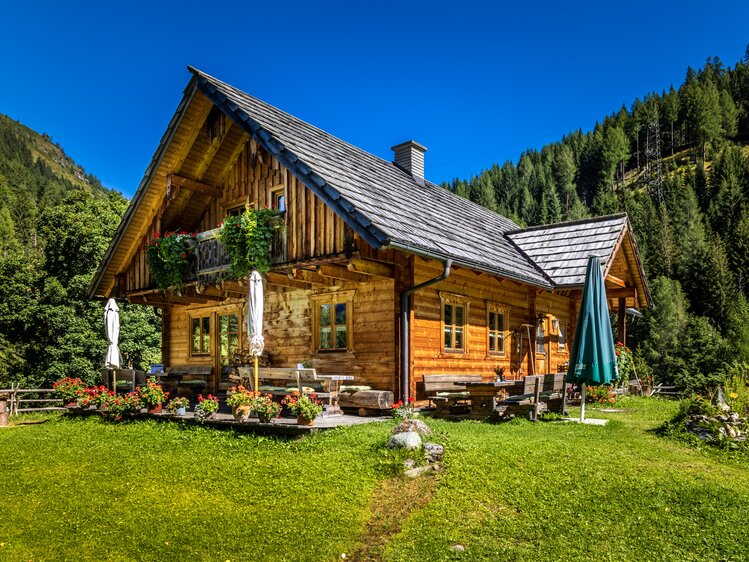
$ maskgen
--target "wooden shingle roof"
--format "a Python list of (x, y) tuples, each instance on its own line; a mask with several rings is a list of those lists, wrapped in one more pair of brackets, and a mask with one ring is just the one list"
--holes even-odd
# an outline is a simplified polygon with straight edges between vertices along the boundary
[(574, 286), (583, 284), (589, 257), (595, 255), (600, 257), (602, 269), (606, 270), (609, 262), (627, 224), (627, 214), (617, 215), (534, 227), (507, 232), (506, 235), (532, 260), (549, 276), (556, 286)]
[(314, 192), (365, 240), (374, 247), (391, 246), (443, 259), (452, 258), (457, 264), (492, 273), (541, 287), (552, 288), (549, 279), (503, 235), (505, 231), (518, 229), (514, 222), (430, 182), (421, 185), (410, 175), (392, 163), (375, 156), (200, 71), (190, 68), (198, 79), (198, 88), (229, 116), (245, 128), (258, 142)]

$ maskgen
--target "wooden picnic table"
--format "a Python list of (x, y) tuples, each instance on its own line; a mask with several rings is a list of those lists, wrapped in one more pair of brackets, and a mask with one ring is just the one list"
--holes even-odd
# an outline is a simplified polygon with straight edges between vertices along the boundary
[(493, 381), (471, 382), (462, 383), (470, 394), (471, 402), (470, 416), (474, 419), (484, 419), (490, 417), (493, 413), (495, 409), (495, 402), (500, 391), (506, 388), (512, 387), (516, 385), (522, 385), (522, 381)]

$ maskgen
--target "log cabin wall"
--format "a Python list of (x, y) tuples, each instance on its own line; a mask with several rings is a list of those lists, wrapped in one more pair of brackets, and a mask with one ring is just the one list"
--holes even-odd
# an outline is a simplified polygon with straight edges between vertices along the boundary
[[(385, 278), (356, 284), (348, 283), (336, 288), (312, 289), (285, 288), (270, 284), (266, 288), (264, 317), (266, 350), (274, 367), (293, 367), (304, 361), (311, 361), (320, 374), (344, 374), (356, 376), (354, 384), (368, 385), (374, 388), (393, 390), (395, 366), (394, 282)], [(216, 322), (217, 315), (236, 313), (240, 315), (240, 334), (241, 348), (246, 352), (249, 348), (246, 331), (246, 301), (242, 299), (230, 299), (218, 305), (201, 305), (173, 306), (169, 315), (168, 339), (165, 346), (168, 351), (167, 365), (217, 365), (216, 358), (218, 354)], [(318, 352), (313, 346), (313, 306), (325, 296), (353, 290), (351, 309), (351, 351), (335, 352)], [(190, 351), (190, 318), (211, 316), (211, 355), (192, 355)]]
[[(538, 292), (527, 285), (454, 266), (448, 279), (414, 294), (411, 329), (412, 347), (411, 357), (412, 389), (419, 393), (424, 374), (480, 374), (487, 380), (495, 377), (495, 368), (505, 367), (505, 378), (518, 378), (530, 373), (528, 330), (521, 325), (536, 323), (539, 313), (548, 319), (557, 318), (560, 325), (569, 327), (565, 350), (559, 350), (558, 333), (546, 331), (545, 346), (548, 350), (548, 365), (537, 357), (536, 372), (555, 372), (559, 364), (568, 360), (572, 333), (570, 299), (547, 291)], [(467, 308), (467, 317), (464, 324), (464, 352), (444, 350), (443, 313), (443, 301), (456, 303)], [(489, 353), (488, 312), (506, 310), (504, 353)], [(444, 271), (441, 263), (416, 257), (414, 261), (414, 283), (418, 284), (438, 276)], [(531, 344), (535, 344), (535, 329), (530, 329)], [(522, 353), (519, 352), (519, 338), (522, 333)]]
[(118, 285), (121, 290), (132, 291), (151, 288), (153, 283), (147, 263), (145, 253), (146, 245), (159, 230), (159, 225), (156, 219), (148, 226), (147, 231), (128, 266), (125, 271), (118, 275)]
[(287, 262), (303, 261), (317, 257), (324, 257), (342, 254), (345, 250), (347, 236), (352, 237), (352, 232), (339, 217), (302, 183), (252, 140), (247, 140), (239, 151), (234, 163), (230, 165), (222, 184), (223, 194), (222, 199), (214, 199), (206, 209), (200, 224), (200, 231), (206, 231), (215, 228), (228, 211), (248, 204), (256, 208), (273, 207), (272, 192), (283, 190), (286, 203), (286, 220)]

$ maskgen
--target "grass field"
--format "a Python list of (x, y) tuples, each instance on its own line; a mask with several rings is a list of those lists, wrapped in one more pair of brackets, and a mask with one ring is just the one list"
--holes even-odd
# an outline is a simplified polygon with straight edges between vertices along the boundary
[[(606, 427), (520, 422), (498, 425), (429, 421), (446, 445), (446, 470), (435, 481), (415, 483), (391, 476), (397, 457), (382, 451), (392, 424), (372, 424), (333, 431), (297, 441), (284, 441), (149, 421), (113, 425), (96, 419), (43, 418), (0, 431), (0, 560), (340, 560), (343, 553), (363, 559), (409, 560), (748, 560), (749, 554), (746, 513), (749, 502), (749, 460), (701, 450), (655, 436), (652, 430), (675, 413), (675, 402), (629, 398), (620, 403), (626, 413), (590, 413), (613, 420)], [(465, 551), (450, 550), (459, 543)]]

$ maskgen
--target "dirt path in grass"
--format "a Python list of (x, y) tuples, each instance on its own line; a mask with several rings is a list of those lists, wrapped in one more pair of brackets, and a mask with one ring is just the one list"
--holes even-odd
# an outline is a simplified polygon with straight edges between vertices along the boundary
[(437, 487), (437, 476), (423, 476), (412, 479), (400, 477), (383, 480), (374, 493), (369, 505), (371, 516), (366, 526), (361, 538), (354, 551), (348, 554), (346, 559), (358, 562), (378, 562), (382, 560), (382, 554), (390, 539), (400, 531), (402, 524), (412, 511), (425, 507), (431, 500)]

